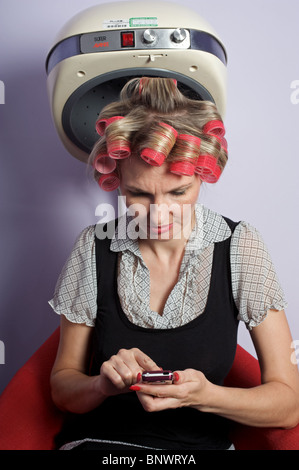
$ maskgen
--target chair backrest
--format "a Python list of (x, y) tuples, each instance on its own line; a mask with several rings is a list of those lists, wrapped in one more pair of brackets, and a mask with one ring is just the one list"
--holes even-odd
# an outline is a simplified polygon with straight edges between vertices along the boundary
[(57, 433), (61, 428), (63, 422), (64, 416), (54, 405), (51, 398), (49, 382), (50, 373), (53, 366), (59, 341), (59, 328), (50, 337), (35, 353), (16, 374), (5, 389), (0, 398), (0, 450), (46, 450), (53, 449), (55, 445), (54, 438)]

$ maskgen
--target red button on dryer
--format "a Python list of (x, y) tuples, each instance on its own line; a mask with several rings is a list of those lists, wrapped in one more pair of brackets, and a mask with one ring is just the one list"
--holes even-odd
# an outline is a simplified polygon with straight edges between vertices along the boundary
[(134, 38), (134, 32), (122, 32), (121, 35), (121, 46), (124, 47), (134, 47), (135, 43)]

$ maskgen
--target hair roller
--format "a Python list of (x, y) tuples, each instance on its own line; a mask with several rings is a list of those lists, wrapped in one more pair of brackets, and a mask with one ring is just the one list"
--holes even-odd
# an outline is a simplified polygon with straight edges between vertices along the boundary
[(215, 183), (219, 180), (221, 173), (221, 168), (218, 166), (216, 157), (206, 154), (204, 155), (200, 155), (196, 164), (195, 173), (199, 175), (203, 182), (211, 183)]
[(222, 121), (218, 120), (212, 120), (205, 124), (204, 128), (203, 126), (203, 131), (205, 134), (217, 136), (222, 137), (224, 137), (225, 133), (225, 129), (223, 124)]
[(170, 168), (170, 172), (181, 176), (193, 176), (195, 171), (195, 165), (192, 163), (188, 161), (178, 161), (180, 162), (175, 162), (171, 163)]
[(115, 160), (110, 157), (107, 153), (99, 153), (96, 157), (93, 164), (94, 169), (100, 173), (104, 174), (108, 174), (113, 172), (116, 168), (116, 164)]
[(104, 174), (99, 178), (98, 183), (101, 188), (102, 189), (107, 192), (113, 191), (119, 187), (120, 181), (118, 174), (115, 171), (109, 174)]
[(222, 149), (226, 151), (227, 152), (228, 150), (228, 146), (227, 141), (223, 136), (221, 140), (221, 145)]
[(178, 133), (173, 127), (163, 122), (159, 122), (157, 127), (155, 131), (149, 136), (149, 140), (143, 144), (146, 146), (141, 151), (140, 155), (142, 159), (151, 165), (156, 166), (160, 166), (162, 165), (174, 146), (175, 145)]
[(190, 135), (181, 134), (179, 135), (172, 153), (172, 157), (174, 161), (170, 166), (170, 172), (180, 175), (191, 176), (194, 174), (196, 165), (200, 151), (201, 139), (198, 137)]
[(130, 142), (129, 141), (126, 133), (119, 130), (115, 131), (109, 128), (110, 124), (111, 124), (118, 120), (123, 119), (123, 117), (116, 116), (111, 118), (107, 121), (105, 133), (106, 139), (107, 151), (109, 156), (114, 159), (123, 159), (128, 158), (131, 154)]
[(117, 138), (112, 139), (114, 140), (106, 139), (107, 145), (107, 149), (109, 156), (113, 159), (124, 159), (129, 157), (131, 153), (130, 145), (126, 138), (120, 136)]
[(220, 143), (221, 147), (221, 149), (225, 151), (226, 152), (228, 151), (228, 147), (227, 140), (223, 137), (219, 135), (211, 134), (207, 134), (210, 135), (212, 137), (216, 138), (219, 143)]
[(99, 119), (96, 123), (96, 130), (99, 135), (102, 136), (104, 135), (107, 127), (111, 124), (116, 121), (125, 118), (122, 116), (115, 116), (108, 119)]

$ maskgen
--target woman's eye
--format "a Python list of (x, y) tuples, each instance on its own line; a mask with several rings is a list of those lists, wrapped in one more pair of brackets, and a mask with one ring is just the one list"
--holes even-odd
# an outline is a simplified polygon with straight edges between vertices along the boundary
[(185, 194), (187, 192), (185, 191), (173, 191), (171, 194), (175, 196), (181, 196)]

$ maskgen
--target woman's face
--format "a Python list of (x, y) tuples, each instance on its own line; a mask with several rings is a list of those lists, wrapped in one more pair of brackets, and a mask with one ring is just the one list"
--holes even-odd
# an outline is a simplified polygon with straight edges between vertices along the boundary
[(121, 161), (119, 167), (121, 181), (120, 186), (121, 193), (125, 198), (126, 205), (129, 209), (129, 213), (138, 219), (138, 224), (143, 235), (142, 238), (148, 238), (160, 240), (166, 240), (188, 238), (193, 221), (195, 205), (199, 195), (201, 181), (198, 175), (191, 176), (181, 176), (173, 174), (169, 171), (169, 166), (166, 162), (160, 167), (155, 167), (150, 165), (137, 156)]

